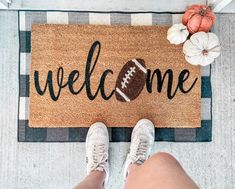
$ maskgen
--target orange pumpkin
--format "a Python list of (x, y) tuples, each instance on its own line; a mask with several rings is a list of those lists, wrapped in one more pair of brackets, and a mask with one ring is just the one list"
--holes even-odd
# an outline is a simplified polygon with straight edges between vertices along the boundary
[(215, 15), (209, 6), (203, 5), (193, 5), (189, 7), (184, 14), (182, 20), (183, 24), (187, 26), (188, 29), (190, 34), (192, 34), (200, 31), (209, 32), (213, 25), (216, 19), (216, 17)]

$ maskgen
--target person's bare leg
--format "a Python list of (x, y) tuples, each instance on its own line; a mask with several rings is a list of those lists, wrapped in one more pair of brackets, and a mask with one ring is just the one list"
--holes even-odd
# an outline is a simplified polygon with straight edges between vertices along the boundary
[(103, 189), (103, 186), (105, 178), (105, 172), (103, 171), (92, 171), (79, 185), (74, 188), (75, 189)]
[(154, 142), (155, 131), (155, 127), (151, 121), (146, 119), (141, 119), (136, 125), (133, 130), (131, 138), (130, 152), (128, 154), (124, 165), (123, 172), (124, 180), (126, 181), (125, 185), (125, 189), (156, 189), (154, 188), (163, 189), (198, 189), (197, 185), (193, 182), (183, 169), (175, 158), (169, 154), (165, 153), (158, 153), (154, 155), (148, 159), (152, 146)]
[(157, 153), (147, 160), (141, 165), (134, 164), (130, 164), (129, 167), (128, 174), (125, 185), (125, 189), (156, 189), (154, 188), (163, 189), (198, 189), (198, 187), (189, 176), (188, 176), (179, 163), (174, 157), (169, 154), (165, 153)]

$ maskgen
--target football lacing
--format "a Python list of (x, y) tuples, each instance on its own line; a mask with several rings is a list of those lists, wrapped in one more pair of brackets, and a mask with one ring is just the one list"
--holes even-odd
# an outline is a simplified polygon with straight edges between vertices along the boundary
[(128, 83), (129, 83), (129, 81), (133, 75), (133, 73), (137, 72), (135, 71), (136, 67), (134, 65), (133, 67), (130, 67), (129, 71), (128, 69), (126, 74), (125, 72), (125, 77), (123, 77), (123, 82), (122, 80), (121, 85), (122, 89), (126, 88)]

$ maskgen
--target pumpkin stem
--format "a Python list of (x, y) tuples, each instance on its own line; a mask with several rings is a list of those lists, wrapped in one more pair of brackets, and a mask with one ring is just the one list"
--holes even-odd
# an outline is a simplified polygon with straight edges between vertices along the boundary
[(206, 56), (209, 54), (209, 51), (204, 49), (202, 52), (203, 55)]
[(221, 46), (219, 45), (217, 45), (209, 49), (204, 49), (202, 52), (203, 55), (206, 56), (210, 53), (209, 52)]
[(208, 7), (204, 7), (199, 11), (199, 15), (204, 16), (210, 8)]

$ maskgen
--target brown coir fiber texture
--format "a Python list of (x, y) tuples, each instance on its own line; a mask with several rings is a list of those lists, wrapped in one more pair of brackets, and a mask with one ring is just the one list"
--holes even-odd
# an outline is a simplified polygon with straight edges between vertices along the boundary
[[(57, 25), (37, 24), (32, 26), (31, 41), (30, 96), (30, 112), (29, 123), (30, 127), (88, 127), (93, 123), (99, 121), (103, 122), (109, 127), (133, 127), (140, 118), (148, 118), (154, 123), (156, 127), (169, 127), (174, 128), (185, 127), (192, 128), (201, 126), (201, 71), (200, 67), (190, 65), (185, 61), (181, 45), (170, 45), (166, 38), (168, 27), (152, 26), (119, 26), (85, 25)], [(157, 91), (157, 77), (154, 76), (152, 87), (152, 93), (148, 92), (145, 85), (139, 96), (134, 100), (130, 102), (121, 102), (116, 99), (115, 94), (108, 100), (104, 100), (99, 93), (94, 100), (90, 100), (87, 95), (86, 87), (77, 95), (71, 94), (67, 86), (61, 90), (60, 98), (56, 101), (52, 100), (49, 93), (48, 88), (43, 96), (39, 95), (35, 88), (34, 81), (34, 73), (36, 69), (39, 73), (39, 80), (42, 90), (45, 85), (48, 72), (50, 69), (53, 74), (53, 86), (56, 94), (58, 90), (57, 79), (57, 72), (59, 67), (63, 67), (64, 71), (64, 83), (67, 82), (69, 74), (74, 70), (79, 70), (79, 77), (74, 84), (74, 89), (79, 89), (85, 81), (85, 71), (88, 53), (92, 44), (98, 40), (101, 44), (101, 51), (96, 65), (90, 79), (90, 87), (93, 94), (97, 91), (101, 76), (106, 69), (111, 69), (114, 73), (108, 75), (105, 81), (104, 88), (107, 95), (115, 88), (118, 75), (123, 66), (130, 60), (140, 58), (144, 60), (147, 68), (153, 75), (154, 70), (159, 69), (163, 75), (167, 69), (171, 69), (174, 75), (172, 89), (174, 91), (177, 85), (180, 72), (184, 69), (190, 70), (190, 75), (184, 83), (185, 89), (189, 88), (195, 79), (199, 78), (191, 91), (185, 94), (178, 89), (174, 98), (170, 100), (167, 96), (168, 77), (166, 76), (161, 93)], [(92, 62), (93, 65), (97, 53), (96, 49)]]

